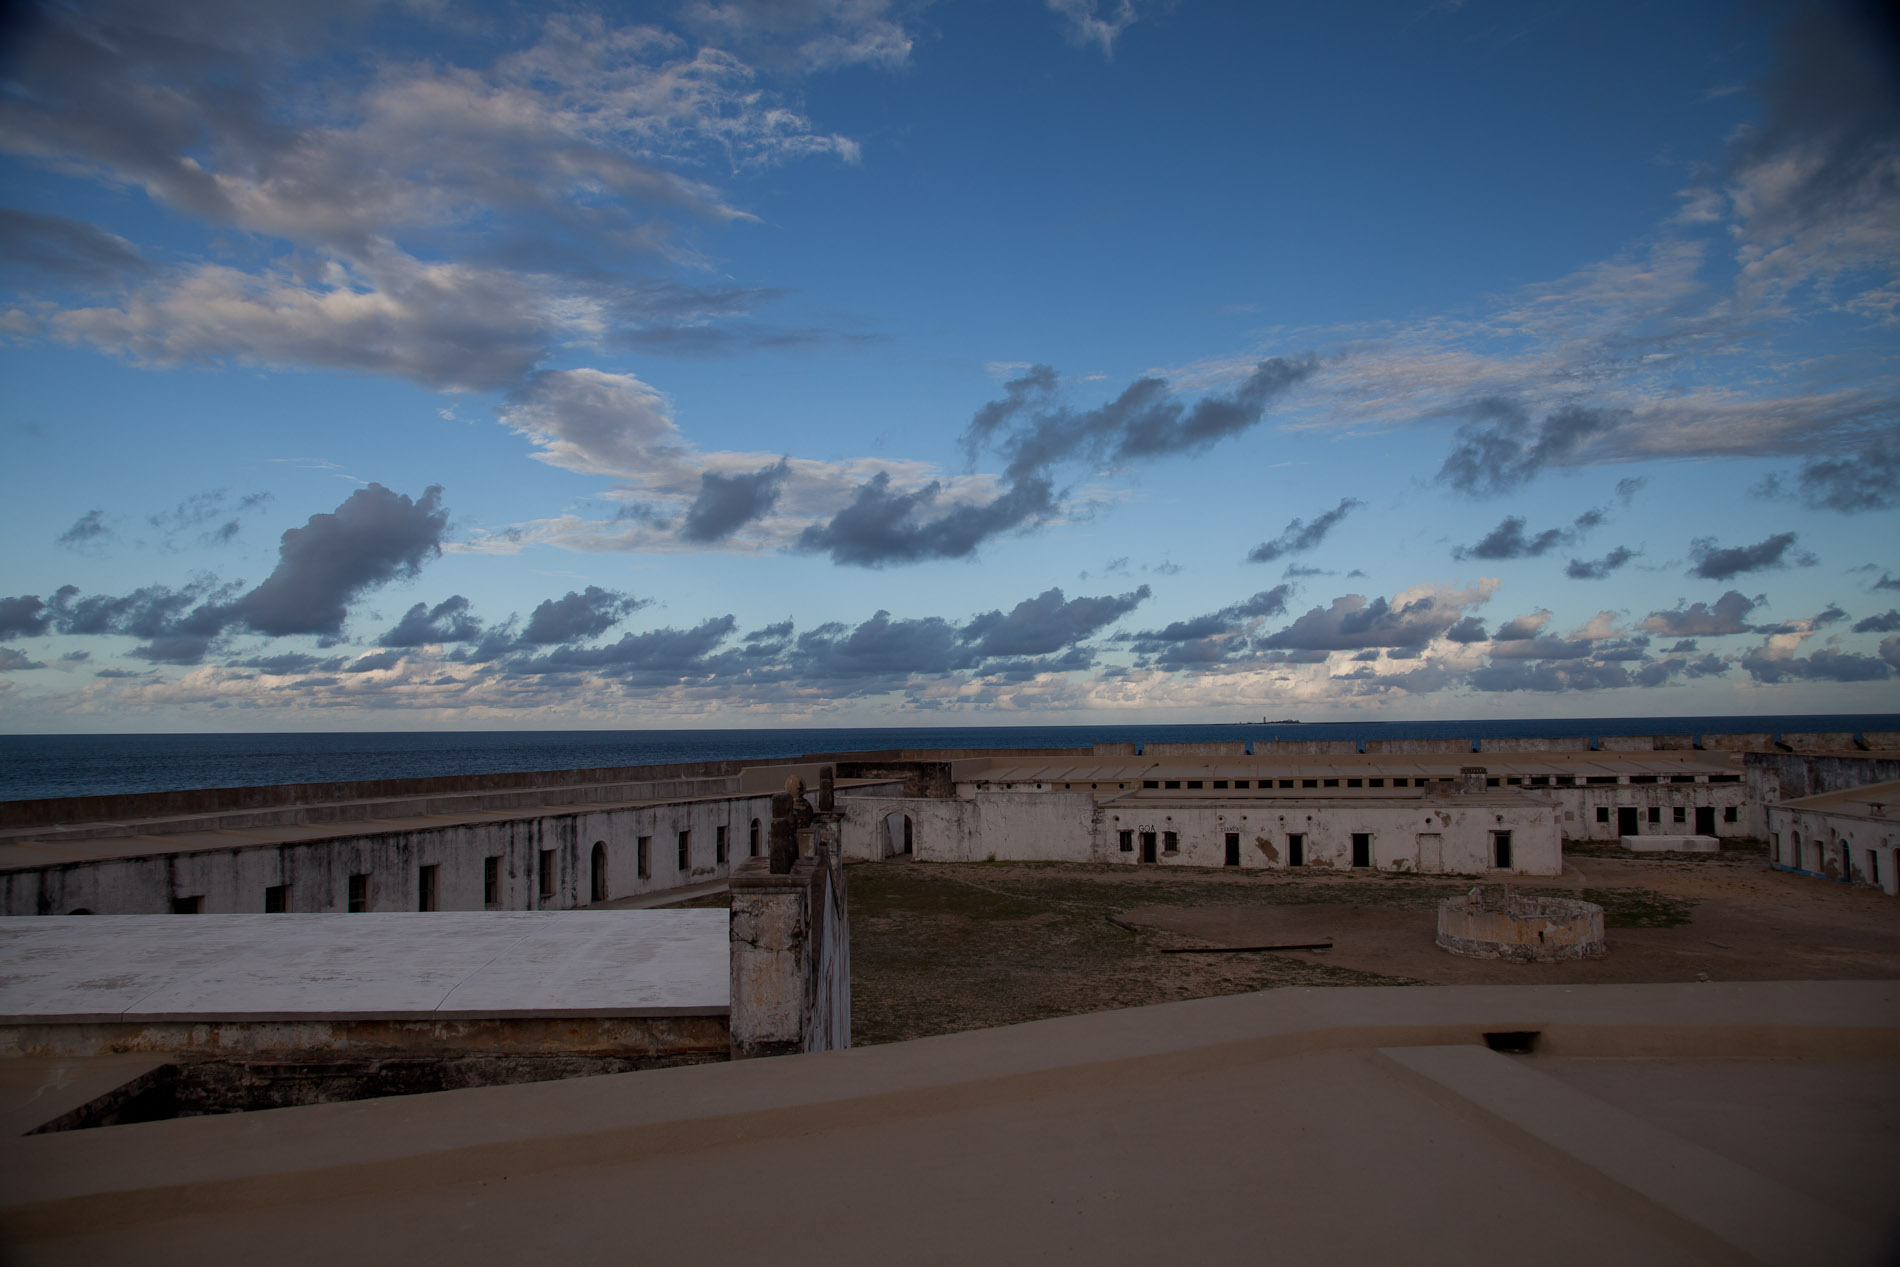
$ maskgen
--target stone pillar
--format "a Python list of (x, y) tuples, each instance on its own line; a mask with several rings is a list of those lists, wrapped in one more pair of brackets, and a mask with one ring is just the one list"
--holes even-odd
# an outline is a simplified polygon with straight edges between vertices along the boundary
[(798, 857), (797, 829), (794, 811), (794, 799), (790, 790), (773, 794), (769, 844), (769, 873), (783, 875), (791, 872)]
[(849, 1047), (850, 1043), (849, 931), (842, 865), (837, 846), (838, 815), (820, 815), (812, 831), (816, 848), (780, 874), (763, 859), (751, 859), (734, 869), (731, 877), (730, 954), (730, 1051), (734, 1060)]

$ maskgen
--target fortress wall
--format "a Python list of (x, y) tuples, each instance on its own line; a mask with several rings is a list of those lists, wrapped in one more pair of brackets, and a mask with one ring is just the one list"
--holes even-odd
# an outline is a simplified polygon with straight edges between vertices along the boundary
[(1778, 735), (1779, 742), (1787, 747), (1799, 752), (1858, 751), (1852, 732), (1792, 732)]
[[(368, 910), (417, 911), (420, 867), (435, 866), (437, 908), (446, 911), (484, 910), (485, 859), (499, 858), (499, 900), (492, 909), (570, 909), (591, 904), (592, 846), (604, 844), (608, 900), (658, 892), (719, 877), (748, 855), (751, 820), (760, 819), (760, 849), (770, 817), (769, 796), (575, 812), (509, 820), (358, 834), (289, 843), (167, 853), (0, 872), (0, 915), (66, 914), (81, 908), (97, 914), (165, 914), (177, 898), (202, 897), (204, 913), (262, 913), (265, 888), (288, 884), (288, 912), (345, 912), (351, 875), (369, 875)], [(541, 896), (540, 865), (543, 851), (555, 853), (553, 895)], [(638, 840), (648, 836), (648, 876), (638, 875)], [(689, 831), (687, 867), (677, 867), (678, 832)], [(728, 859), (722, 863), (715, 859), (718, 828), (727, 828)]]
[(1254, 756), (1291, 755), (1349, 755), (1358, 753), (1358, 740), (1276, 740), (1272, 741), (1255, 741), (1254, 746)]
[(1646, 752), (1655, 750), (1656, 744), (1652, 736), (1634, 736), (1606, 735), (1598, 738), (1597, 750), (1607, 752)]
[(1686, 734), (1678, 735), (1659, 735), (1654, 737), (1655, 751), (1692, 751), (1696, 747), (1695, 736)]
[(1771, 736), (1765, 733), (1705, 733), (1700, 736), (1702, 746), (1705, 750), (1738, 752), (1769, 751), (1773, 749)]
[(1486, 738), (1481, 741), (1482, 752), (1489, 753), (1581, 752), (1590, 750), (1589, 737), (1568, 737)]
[(1414, 754), (1467, 754), (1474, 751), (1473, 740), (1465, 739), (1415, 739), (1411, 740), (1366, 740), (1365, 751), (1368, 755), (1379, 754), (1391, 755)]
[(1862, 740), (1870, 749), (1882, 751), (1900, 750), (1900, 732), (1890, 731), (1867, 731), (1862, 733)]
[(1225, 742), (1149, 743), (1143, 744), (1143, 755), (1148, 757), (1163, 756), (1245, 756), (1248, 749), (1245, 741)]
[(1092, 746), (1091, 755), (1098, 757), (1121, 756), (1136, 756), (1137, 745), (1133, 743), (1099, 743)]

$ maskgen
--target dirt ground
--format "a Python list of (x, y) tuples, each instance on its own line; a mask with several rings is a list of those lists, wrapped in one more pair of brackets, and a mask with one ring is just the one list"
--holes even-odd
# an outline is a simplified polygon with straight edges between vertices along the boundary
[[(1629, 856), (1602, 850), (1567, 852), (1564, 874), (1520, 886), (1523, 892), (1580, 896), (1605, 906), (1609, 955), (1603, 959), (1543, 966), (1454, 957), (1434, 945), (1436, 903), (1471, 888), (1472, 879), (1363, 872), (1304, 873), (1056, 864), (862, 864), (847, 869), (851, 912), (854, 1042), (861, 1045), (1090, 1011), (1290, 985), (1513, 984), (1788, 979), (1900, 978), (1900, 904), (1880, 892), (1771, 871), (1763, 847), (1742, 845), (1718, 855)], [(1331, 940), (1331, 949), (1178, 954), (1182, 950)]]

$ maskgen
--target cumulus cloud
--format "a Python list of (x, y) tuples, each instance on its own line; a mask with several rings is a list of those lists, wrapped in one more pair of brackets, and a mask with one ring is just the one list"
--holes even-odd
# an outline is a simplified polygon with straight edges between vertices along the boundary
[(535, 608), (521, 637), (522, 644), (535, 645), (571, 643), (600, 635), (649, 602), (623, 593), (590, 585), (580, 592), (571, 591), (561, 598), (545, 600)]
[(1900, 439), (1891, 434), (1873, 438), (1848, 455), (1808, 459), (1796, 473), (1792, 490), (1779, 476), (1768, 476), (1754, 490), (1765, 497), (1791, 494), (1811, 508), (1828, 509), (1850, 514), (1900, 507)]
[(728, 476), (709, 471), (701, 474), (701, 489), (686, 513), (680, 530), (683, 537), (691, 541), (712, 542), (724, 539), (741, 527), (762, 517), (774, 507), (789, 470), (789, 461), (783, 461), (751, 473)]
[(1298, 359), (1275, 357), (1258, 361), (1230, 393), (1204, 395), (1191, 405), (1164, 379), (1149, 376), (1135, 381), (1108, 404), (1092, 410), (1077, 410), (1059, 403), (1057, 373), (1047, 365), (1036, 365), (1005, 385), (1005, 396), (978, 409), (963, 439), (971, 453), (987, 446), (996, 447), (1007, 459), (1007, 477), (1018, 482), (1043, 476), (1059, 464), (1079, 460), (1123, 460), (1196, 454), (1259, 423), (1270, 406), (1317, 373), (1318, 361), (1310, 356)]
[(1474, 545), (1455, 547), (1452, 552), (1456, 559), (1510, 559), (1540, 556), (1559, 546), (1573, 543), (1588, 531), (1600, 525), (1605, 517), (1601, 510), (1589, 510), (1579, 516), (1568, 529), (1552, 528), (1533, 534), (1526, 534), (1526, 520), (1520, 516), (1508, 516), (1494, 529)]
[(1605, 578), (1628, 563), (1637, 555), (1627, 547), (1618, 546), (1597, 560), (1572, 559), (1568, 561), (1565, 571), (1567, 577), (1578, 580), (1593, 580)]
[(1467, 608), (1485, 603), (1496, 589), (1496, 581), (1486, 579), (1467, 589), (1422, 585), (1402, 592), (1389, 602), (1382, 596), (1370, 600), (1356, 593), (1335, 597), (1327, 608), (1314, 607), (1287, 627), (1261, 640), (1264, 647), (1281, 649), (1354, 650), (1366, 647), (1418, 648), (1445, 634), (1466, 615)]
[(1900, 632), (1900, 610), (1890, 609), (1886, 612), (1864, 618), (1851, 626), (1854, 633), (1866, 633), (1870, 632), (1889, 633)]
[(352, 492), (336, 510), (311, 516), (304, 526), (286, 530), (280, 540), (278, 565), (262, 584), (237, 599), (228, 610), (231, 619), (265, 635), (340, 634), (352, 600), (395, 579), (415, 577), (424, 563), (438, 554), (448, 525), (440, 486), (430, 486), (419, 499), (395, 493), (377, 482)]
[(1672, 610), (1651, 612), (1640, 624), (1641, 629), (1663, 636), (1680, 637), (1718, 636), (1749, 632), (1752, 628), (1747, 619), (1758, 603), (1733, 590), (1728, 590), (1713, 605), (1701, 602)]
[(1797, 538), (1794, 532), (1773, 535), (1752, 545), (1733, 547), (1720, 547), (1713, 538), (1697, 538), (1691, 544), (1691, 555), (1695, 565), (1689, 574), (1703, 579), (1725, 580), (1744, 573), (1788, 566), (1812, 566), (1814, 558), (1801, 552), (1789, 553)]
[(798, 549), (829, 554), (835, 563), (872, 567), (937, 558), (967, 558), (992, 536), (1045, 521), (1058, 511), (1054, 490), (1046, 479), (1026, 479), (1015, 483), (986, 503), (945, 505), (942, 483), (934, 481), (911, 491), (896, 491), (887, 472), (881, 472), (859, 487), (852, 501), (826, 523), (809, 525), (797, 538)]
[(1488, 398), (1473, 403), (1469, 410), (1473, 419), (1458, 428), (1456, 445), (1441, 467), (1437, 479), (1458, 491), (1476, 497), (1495, 495), (1520, 486), (1549, 466), (1576, 462), (1591, 441), (1626, 420), (1620, 411), (1566, 404), (1536, 419), (1522, 402), (1504, 398)]
[(1353, 510), (1362, 507), (1365, 503), (1353, 498), (1343, 498), (1335, 508), (1314, 517), (1310, 524), (1299, 518), (1292, 519), (1278, 537), (1255, 547), (1249, 552), (1248, 559), (1252, 562), (1273, 562), (1288, 554), (1307, 551), (1317, 546), (1335, 526)]
[(1082, 640), (1115, 622), (1151, 596), (1150, 587), (1146, 585), (1118, 596), (1079, 597), (1067, 600), (1061, 588), (1053, 587), (1034, 598), (1021, 601), (1007, 614), (997, 610), (978, 616), (960, 630), (960, 637), (985, 657), (1046, 655)]
[(472, 614), (470, 601), (459, 593), (432, 607), (420, 602), (413, 605), (397, 624), (378, 638), (378, 645), (393, 648), (411, 648), (425, 645), (470, 642), (482, 635), (482, 622)]
[(1841, 682), (1879, 681), (1894, 677), (1895, 667), (1883, 658), (1825, 648), (1805, 657), (1795, 656), (1788, 648), (1777, 646), (1772, 640), (1768, 646), (1751, 650), (1742, 657), (1740, 664), (1757, 682), (1774, 683), (1795, 680), (1815, 680)]

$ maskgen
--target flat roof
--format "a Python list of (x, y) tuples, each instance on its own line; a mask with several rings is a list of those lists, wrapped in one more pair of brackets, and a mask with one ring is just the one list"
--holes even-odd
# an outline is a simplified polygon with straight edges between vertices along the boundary
[(1838, 813), (1878, 820), (1900, 818), (1900, 781), (1888, 781), (1804, 797), (1778, 803), (1777, 807), (1816, 812)]
[(1294, 754), (1127, 757), (995, 761), (980, 773), (959, 778), (959, 782), (1110, 782), (1162, 778), (1253, 778), (1297, 772), (1297, 777), (1420, 777), (1457, 779), (1463, 767), (1483, 768), (1493, 778), (1567, 774), (1583, 777), (1593, 775), (1741, 774), (1741, 767), (1721, 754), (1691, 753), (1614, 753), (1576, 752), (1517, 754)]
[(729, 1011), (729, 912), (706, 910), (0, 917), (0, 1023), (186, 1022), (723, 1015)]

